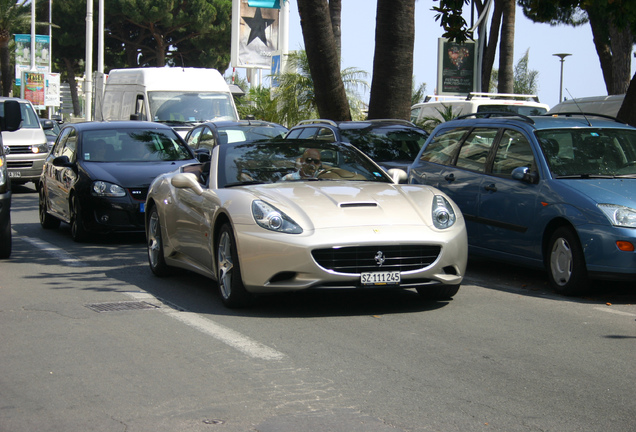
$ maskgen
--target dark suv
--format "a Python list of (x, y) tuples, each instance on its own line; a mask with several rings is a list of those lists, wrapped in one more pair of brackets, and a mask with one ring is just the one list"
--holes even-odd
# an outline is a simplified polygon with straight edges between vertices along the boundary
[(536, 267), (545, 267), (552, 287), (562, 294), (580, 294), (586, 291), (593, 279), (635, 281), (636, 275), (636, 128), (595, 114), (569, 113), (529, 117), (518, 115), (507, 116), (492, 113), (466, 116), (443, 123), (437, 127), (411, 167), (408, 183), (425, 184), (439, 188), (455, 201), (466, 219), (470, 254)]
[(330, 120), (317, 119), (302, 121), (290, 129), (285, 138), (292, 139), (316, 139), (334, 142), (344, 142), (351, 143), (385, 169), (397, 168), (407, 171), (409, 166), (412, 162), (429, 136), (427, 132), (408, 121), (396, 119), (384, 120), (350, 121), (335, 122)]

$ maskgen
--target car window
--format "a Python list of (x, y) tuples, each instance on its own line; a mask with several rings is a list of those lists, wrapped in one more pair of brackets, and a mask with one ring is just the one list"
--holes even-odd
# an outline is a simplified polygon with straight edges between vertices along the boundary
[(468, 131), (468, 129), (452, 129), (439, 131), (431, 140), (422, 154), (419, 160), (426, 162), (430, 162), (445, 165), (451, 165), (459, 145)]
[(20, 107), (22, 116), (21, 128), (36, 129), (41, 128), (40, 121), (39, 123), (39, 118), (30, 104), (26, 103), (20, 103)]
[(335, 135), (333, 131), (331, 129), (327, 128), (320, 128), (316, 137), (316, 139), (319, 139), (325, 141), (332, 142), (336, 141)]
[(530, 172), (536, 170), (533, 153), (529, 142), (522, 132), (511, 130), (505, 130), (499, 142), (495, 155), (492, 169), (492, 173), (498, 175), (511, 176), (514, 169), (520, 167), (528, 167)]
[(205, 126), (201, 130), (201, 134), (197, 148), (205, 148), (212, 149), (216, 145), (216, 141), (212, 130), (209, 127)]
[(456, 166), (462, 168), (474, 171), (484, 172), (489, 153), (499, 130), (495, 128), (475, 128), (469, 135), (464, 142), (461, 148), (457, 159)]
[(316, 134), (318, 128), (314, 127), (306, 127), (308, 128), (303, 128), (297, 138), (302, 139), (313, 139)]
[(510, 105), (505, 104), (501, 105), (491, 104), (486, 104), (484, 105), (479, 105), (477, 108), (477, 112), (505, 112), (519, 114), (529, 116), (542, 115), (547, 113), (547, 111), (544, 107), (530, 106), (520, 104)]
[(191, 133), (188, 135), (187, 140), (187, 144), (189, 145), (193, 148), (198, 148), (199, 138), (202, 132), (203, 128), (204, 127), (198, 127), (194, 129), (193, 129)]
[(295, 130), (290, 130), (286, 136), (287, 139), (297, 139), (300, 135), (303, 129), (293, 129)]
[(57, 157), (61, 155), (65, 144), (67, 139), (72, 130), (74, 129), (70, 128), (65, 128), (61, 133), (56, 145), (52, 151), (53, 156)]
[(68, 136), (61, 150), (61, 156), (67, 156), (70, 161), (74, 161), (77, 147), (77, 134), (75, 130), (76, 129), (72, 129)]
[(343, 141), (349, 142), (373, 159), (377, 161), (393, 161), (397, 160), (412, 161), (416, 158), (421, 148), (426, 141), (429, 135), (425, 131), (413, 128), (403, 127), (377, 127), (372, 129), (350, 129), (342, 130)]

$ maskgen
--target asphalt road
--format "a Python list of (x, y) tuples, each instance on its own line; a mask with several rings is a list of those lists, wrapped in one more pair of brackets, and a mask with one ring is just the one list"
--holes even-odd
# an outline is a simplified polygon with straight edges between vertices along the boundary
[(12, 258), (0, 263), (0, 432), (69, 431), (236, 431), (285, 432), (300, 431), (385, 432), (394, 431), (556, 431), (636, 431), (636, 289), (628, 284), (602, 284), (587, 298), (565, 298), (550, 291), (541, 272), (472, 260), (465, 283), (452, 301), (424, 302), (413, 292), (309, 292), (263, 297), (249, 310), (225, 310), (211, 281), (190, 273), (160, 280), (148, 269), (143, 236), (115, 236), (85, 244), (73, 243), (66, 224), (55, 230), (43, 230), (37, 220), (37, 195), (31, 187), (15, 188), (12, 209), (14, 241)]

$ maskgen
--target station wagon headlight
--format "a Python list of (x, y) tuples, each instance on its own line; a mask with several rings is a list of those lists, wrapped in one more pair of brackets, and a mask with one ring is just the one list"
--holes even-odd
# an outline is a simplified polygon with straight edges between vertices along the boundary
[(94, 195), (105, 197), (122, 197), (126, 195), (126, 191), (120, 186), (108, 182), (102, 181), (96, 181), (93, 183), (92, 190)]
[(252, 211), (254, 219), (258, 225), (266, 229), (279, 232), (294, 234), (299, 234), (303, 231), (301, 227), (285, 214), (274, 207), (263, 201), (257, 200), (252, 202)]
[(599, 209), (602, 211), (609, 220), (612, 225), (620, 227), (636, 228), (636, 211), (635, 209), (623, 206), (610, 204), (598, 204)]
[(448, 200), (444, 197), (440, 195), (435, 195), (433, 200), (432, 211), (432, 215), (434, 226), (439, 229), (445, 229), (449, 228), (454, 224), (456, 220), (456, 216), (454, 211), (451, 205)]

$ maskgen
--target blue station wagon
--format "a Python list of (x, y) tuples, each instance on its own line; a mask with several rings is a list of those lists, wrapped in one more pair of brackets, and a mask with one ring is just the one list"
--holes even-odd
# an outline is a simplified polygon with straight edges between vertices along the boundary
[(469, 251), (472, 255), (546, 269), (551, 286), (558, 292), (567, 295), (581, 295), (590, 288), (592, 280), (636, 280), (636, 128), (602, 116), (567, 113), (531, 117), (485, 113), (463, 117), (443, 123), (436, 128), (409, 170), (409, 183), (430, 185), (439, 188), (454, 200), (464, 214), (467, 224)]

